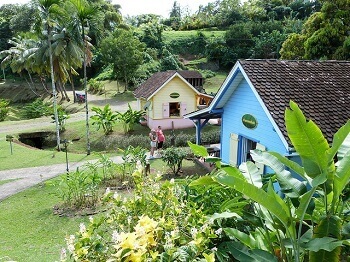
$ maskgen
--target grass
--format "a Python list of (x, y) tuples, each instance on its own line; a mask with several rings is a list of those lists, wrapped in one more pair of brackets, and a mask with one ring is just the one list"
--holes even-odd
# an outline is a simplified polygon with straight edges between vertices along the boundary
[(1, 202), (0, 203), (1, 216), (0, 221), (1, 225), (0, 230), (0, 261), (12, 261), (24, 262), (29, 261), (33, 262), (52, 261), (59, 261), (61, 248), (65, 246), (65, 237), (78, 231), (80, 223), (88, 221), (88, 217), (61, 217), (53, 214), (53, 206), (59, 202), (59, 198), (54, 194), (56, 189), (48, 183), (43, 184), (45, 185), (36, 186), (23, 192), (17, 194)]
[[(0, 261), (7, 261), (12, 260), (20, 262), (24, 262), (29, 261), (33, 262), (52, 261), (58, 261), (60, 257), (60, 250), (66, 246), (64, 238), (79, 231), (79, 224), (88, 221), (88, 217), (84, 216), (68, 217), (55, 215), (52, 208), (60, 202), (60, 198), (55, 194), (56, 190), (52, 182), (57, 181), (58, 177), (53, 179), (22, 192), (0, 202), (0, 208), (1, 212), (0, 221), (1, 225), (0, 230)], [(181, 177), (198, 174), (201, 175), (207, 173), (205, 169), (199, 166), (192, 161), (184, 160), (182, 170)], [(161, 159), (156, 159), (151, 161), (151, 171), (155, 173), (160, 172), (167, 174), (165, 178), (171, 177), (170, 171)]]
[(208, 94), (213, 93), (217, 93), (217, 92), (223, 83), (227, 76), (227, 72), (216, 72), (216, 74), (215, 76), (211, 78), (205, 79), (204, 88)]
[[(65, 152), (59, 152), (52, 150), (42, 150), (31, 148), (21, 145), (12, 142), (13, 148), (13, 153), (11, 156), (10, 144), (3, 139), (0, 139), (0, 153), (1, 151), (0, 160), (0, 170), (4, 170), (20, 168), (42, 166), (57, 164), (66, 162)], [(77, 162), (89, 160), (98, 158), (96, 155), (92, 154), (88, 156), (84, 154), (69, 153), (68, 156), (69, 162)]]
[(225, 31), (214, 31), (196, 30), (193, 30), (189, 31), (165, 31), (163, 32), (164, 42), (167, 43), (177, 40), (183, 39), (187, 39), (192, 37), (196, 37), (198, 32), (200, 32), (204, 34), (207, 38), (214, 37), (224, 37), (225, 33)]

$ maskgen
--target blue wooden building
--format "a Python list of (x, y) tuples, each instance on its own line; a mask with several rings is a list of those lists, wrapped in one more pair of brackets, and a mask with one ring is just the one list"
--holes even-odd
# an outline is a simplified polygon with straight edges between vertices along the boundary
[[(192, 120), (196, 126), (196, 142), (200, 145), (200, 134), (203, 127), (210, 119), (221, 118), (221, 142), (220, 155), (222, 162), (237, 166), (250, 159), (250, 150), (258, 149), (278, 152), (297, 162), (299, 158), (292, 147), (286, 132), (284, 120), (284, 113), (291, 99), (297, 103), (308, 119), (312, 119), (320, 128), (330, 144), (335, 132), (350, 119), (350, 62), (334, 61), (294, 61), (272, 60), (242, 60), (237, 62), (222, 85), (211, 103), (207, 108), (190, 113), (184, 116)], [(263, 166), (258, 166), (263, 174), (270, 171)]]

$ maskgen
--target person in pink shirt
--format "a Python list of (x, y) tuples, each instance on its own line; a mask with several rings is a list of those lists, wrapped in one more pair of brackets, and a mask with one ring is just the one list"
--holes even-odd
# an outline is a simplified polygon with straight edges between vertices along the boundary
[(160, 155), (161, 153), (162, 147), (163, 149), (163, 144), (165, 140), (165, 136), (162, 131), (161, 126), (158, 126), (158, 128), (156, 132), (157, 136), (157, 154)]

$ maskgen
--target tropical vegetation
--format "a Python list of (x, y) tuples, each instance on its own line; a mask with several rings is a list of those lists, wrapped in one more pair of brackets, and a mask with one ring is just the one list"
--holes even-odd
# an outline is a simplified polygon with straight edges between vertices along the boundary
[[(0, 55), (3, 80), (20, 76), (37, 99), (32, 101), (24, 109), (29, 118), (50, 114), (56, 125), (56, 145), (59, 150), (67, 114), (60, 109), (59, 102), (70, 99), (66, 90), (72, 90), (74, 99), (76, 87), (85, 92), (85, 137), (87, 155), (91, 152), (90, 122), (103, 130), (104, 136), (97, 140), (105, 145), (110, 144), (122, 154), (124, 162), (115, 166), (106, 155), (100, 154), (98, 162), (87, 165), (54, 181), (57, 196), (61, 201), (57, 208), (62, 210), (96, 207), (106, 186), (109, 186), (102, 198), (105, 212), (85, 220), (80, 226), (78, 232), (67, 237), (67, 253), (62, 251), (62, 260), (89, 261), (268, 261), (346, 261), (350, 252), (349, 183), (350, 157), (349, 142), (350, 122), (346, 123), (335, 135), (330, 146), (313, 121), (307, 120), (297, 105), (292, 102), (285, 113), (286, 128), (291, 142), (301, 159), (300, 165), (274, 152), (252, 151), (254, 160), (270, 167), (273, 173), (262, 177), (253, 162), (244, 163), (238, 168), (222, 165), (219, 158), (209, 157), (205, 148), (188, 143), (194, 154), (214, 164), (215, 168), (211, 173), (201, 177), (194, 172), (190, 177), (180, 179), (180, 172), (187, 157), (192, 156), (182, 149), (170, 147), (163, 152), (164, 163), (172, 170), (171, 180), (159, 173), (148, 174), (143, 143), (146, 136), (139, 137), (130, 135), (130, 139), (108, 140), (117, 121), (122, 122), (124, 134), (131, 133), (144, 112), (130, 109), (124, 113), (113, 113), (108, 104), (104, 108), (92, 107), (94, 114), (90, 119), (88, 91), (101, 92), (101, 80), (117, 80), (125, 86), (122, 92), (127, 93), (157, 71), (164, 70), (193, 69), (202, 72), (207, 83), (220, 70), (226, 71), (239, 59), (254, 58), (313, 59), (349, 59), (350, 43), (348, 29), (350, 25), (350, 5), (348, 0), (250, 0), (242, 3), (238, 0), (218, 0), (199, 7), (196, 13), (190, 14), (175, 1), (168, 18), (147, 14), (131, 17), (122, 17), (121, 6), (104, 0), (34, 0), (28, 5), (0, 5)], [(6, 119), (11, 101), (0, 100), (0, 120)], [(177, 135), (177, 146), (186, 146), (191, 137)], [(48, 106), (41, 91), (51, 98), (52, 106)], [(121, 197), (118, 190), (129, 190), (126, 198)], [(216, 131), (208, 140), (219, 139)], [(38, 90), (35, 81), (40, 81), (42, 90)]]
[(254, 161), (267, 165), (273, 169), (275, 173), (263, 178), (254, 163), (250, 162), (243, 163), (239, 168), (222, 165), (219, 158), (210, 157), (204, 147), (189, 143), (194, 154), (216, 164), (217, 168), (208, 175), (197, 178), (161, 181), (161, 175), (144, 176), (142, 163), (132, 175), (135, 190), (130, 198), (122, 198), (118, 192), (107, 190), (104, 199), (109, 206), (110, 212), (98, 219), (92, 219), (87, 225), (81, 224), (79, 232), (67, 238), (67, 248), (75, 261), (89, 260), (100, 261), (235, 261), (318, 261), (341, 261), (348, 257), (350, 245), (349, 229), (350, 225), (349, 207), (350, 157), (350, 149), (348, 143), (350, 128), (350, 121), (338, 130), (330, 147), (315, 123), (311, 120), (307, 120), (297, 105), (291, 101), (290, 108), (286, 108), (285, 117), (287, 132), (296, 151), (300, 154), (302, 166), (274, 152), (263, 152), (256, 149), (253, 153)]

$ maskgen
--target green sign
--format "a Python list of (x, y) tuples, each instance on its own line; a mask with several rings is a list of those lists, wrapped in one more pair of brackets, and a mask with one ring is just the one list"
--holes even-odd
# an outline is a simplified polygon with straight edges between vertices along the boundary
[(172, 98), (177, 98), (181, 95), (178, 93), (171, 93), (170, 96)]
[(253, 115), (249, 114), (244, 114), (242, 118), (242, 122), (244, 126), (250, 129), (252, 129), (256, 128), (258, 124), (257, 120)]

